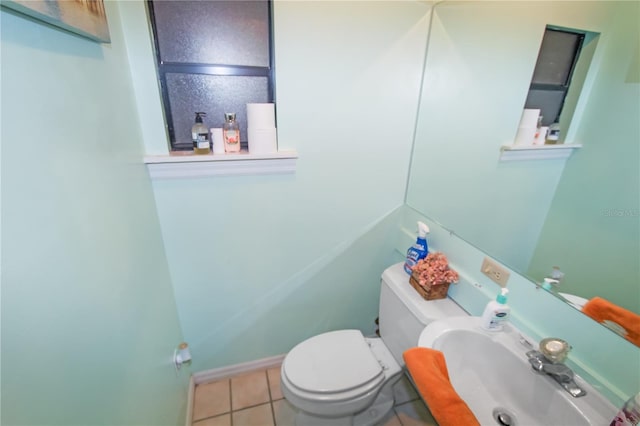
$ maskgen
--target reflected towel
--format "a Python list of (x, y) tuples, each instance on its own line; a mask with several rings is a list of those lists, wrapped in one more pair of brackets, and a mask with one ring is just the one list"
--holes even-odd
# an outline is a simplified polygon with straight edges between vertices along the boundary
[(582, 312), (589, 316), (598, 322), (615, 330), (614, 328), (607, 325), (607, 323), (614, 323), (623, 328), (626, 332), (625, 338), (640, 347), (640, 315), (625, 309), (600, 297), (594, 297), (587, 302), (582, 308)]
[(453, 387), (450, 381), (446, 364), (443, 353), (433, 349), (421, 347), (415, 347), (403, 352), (403, 358), (417, 388), (439, 426), (481, 426), (466, 403), (462, 400)]

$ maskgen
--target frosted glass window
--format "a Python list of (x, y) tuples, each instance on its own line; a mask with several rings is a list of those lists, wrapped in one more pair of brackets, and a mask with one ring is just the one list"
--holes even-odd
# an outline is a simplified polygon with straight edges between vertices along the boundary
[(530, 90), (526, 102), (526, 108), (531, 108), (540, 109), (543, 117), (542, 126), (548, 126), (553, 123), (560, 114), (565, 96), (565, 91), (559, 90), (560, 91), (546, 90)]
[(158, 74), (161, 89), (166, 122), (172, 150), (192, 150), (191, 128), (194, 123), (195, 112), (205, 112), (204, 124), (209, 128), (222, 127), (225, 112), (235, 112), (241, 131), (242, 143), (246, 147), (246, 103), (274, 102), (273, 89), (274, 74), (271, 41), (271, 0), (170, 0), (147, 0), (149, 17), (153, 31)]
[(203, 1), (157, 1), (153, 2), (160, 58), (164, 62), (195, 63), (254, 66), (269, 67), (269, 4), (265, 1), (217, 1), (205, 0)]
[(581, 35), (579, 34), (561, 31), (546, 30), (533, 76), (532, 83), (543, 84), (567, 85), (574, 65), (574, 59), (581, 43)]
[(166, 76), (173, 128), (176, 144), (192, 147), (191, 128), (194, 124), (195, 112), (206, 112), (203, 122), (208, 128), (223, 126), (225, 112), (235, 112), (240, 127), (242, 143), (247, 143), (247, 128), (246, 103), (261, 103), (268, 102), (268, 81), (266, 77), (223, 76), (188, 74), (175, 74), (171, 73)]
[(571, 80), (572, 74), (576, 64), (584, 38), (584, 34), (547, 28), (544, 35), (534, 72), (528, 96), (524, 108), (540, 109), (543, 117), (542, 125), (547, 126), (559, 120)]

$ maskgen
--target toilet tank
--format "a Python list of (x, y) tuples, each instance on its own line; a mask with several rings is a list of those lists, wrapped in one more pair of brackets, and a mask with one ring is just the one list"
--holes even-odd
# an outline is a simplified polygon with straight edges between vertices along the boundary
[(396, 360), (400, 365), (404, 366), (402, 355), (404, 351), (417, 345), (420, 334), (427, 324), (435, 320), (455, 316), (465, 316), (469, 314), (449, 298), (428, 301), (422, 298), (409, 283), (409, 275), (403, 270), (403, 263), (398, 263), (386, 269), (383, 273), (381, 279), (381, 288), (379, 312), (379, 326), (381, 338)]

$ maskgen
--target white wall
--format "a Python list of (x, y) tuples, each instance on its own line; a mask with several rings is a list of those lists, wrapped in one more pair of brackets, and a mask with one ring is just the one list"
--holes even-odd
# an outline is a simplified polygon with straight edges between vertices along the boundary
[[(274, 10), (278, 131), (280, 149), (297, 149), (299, 158), (295, 175), (232, 177), (155, 181), (153, 186), (183, 331), (193, 350), (195, 371), (284, 353), (303, 338), (332, 328), (349, 327), (372, 331), (377, 311), (379, 276), (392, 250), (387, 233), (393, 225), (394, 210), (402, 205), (411, 146), (427, 32), (429, 5), (422, 2), (275, 2)], [(123, 8), (138, 103), (141, 113), (147, 152), (156, 154), (166, 148), (166, 140), (156, 118), (145, 121), (158, 106), (157, 89), (150, 97), (155, 79), (148, 35), (141, 34), (142, 4), (128, 4)]]
[(70, 425), (107, 424), (171, 425), (184, 424), (187, 401), (188, 374), (176, 375), (172, 360), (173, 350), (182, 340), (150, 179), (140, 160), (143, 148), (116, 2), (106, 2), (112, 43), (100, 44), (5, 11), (0, 11), (2, 62), (2, 195), (2, 298), (1, 302), (2, 390), (1, 424), (6, 425)]

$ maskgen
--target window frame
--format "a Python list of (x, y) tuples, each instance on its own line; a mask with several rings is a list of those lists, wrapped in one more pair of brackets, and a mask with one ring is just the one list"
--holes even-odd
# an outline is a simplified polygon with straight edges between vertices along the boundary
[[(527, 101), (531, 91), (535, 90), (539, 91), (556, 92), (562, 92), (562, 100), (560, 101), (557, 116), (550, 121), (552, 123), (559, 122), (564, 108), (564, 104), (569, 91), (574, 72), (577, 66), (582, 49), (584, 45), (586, 33), (578, 31), (573, 31), (566, 29), (557, 28), (550, 26), (546, 26), (543, 37), (543, 41), (548, 31), (551, 31), (570, 34), (577, 36), (577, 42), (572, 55), (572, 63), (568, 74), (563, 84), (539, 83), (534, 83), (532, 77), (527, 97)], [(539, 58), (542, 50), (542, 42), (538, 55)], [(534, 108), (526, 104), (525, 104), (525, 108)], [(537, 67), (534, 69), (534, 73)]]
[[(161, 59), (153, 0), (145, 0), (151, 31), (158, 80), (160, 87), (165, 124), (169, 138), (169, 151), (186, 151), (194, 149), (192, 143), (178, 143), (176, 139), (171, 110), (171, 102), (166, 78), (167, 74), (176, 73), (198, 75), (256, 77), (266, 77), (267, 83), (268, 102), (275, 102), (275, 67), (273, 21), (273, 0), (259, 0), (267, 3), (267, 21), (269, 38), (268, 43), (269, 66), (265, 67), (238, 65), (199, 63), (166, 62)], [(242, 148), (247, 149), (246, 140), (241, 140)], [(246, 133), (240, 136), (246, 138)]]

